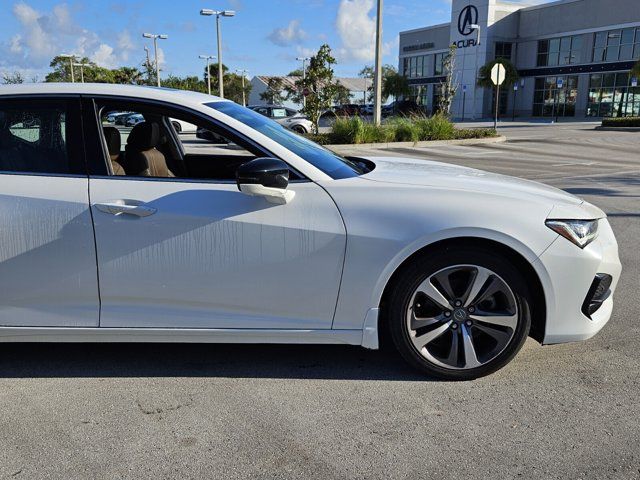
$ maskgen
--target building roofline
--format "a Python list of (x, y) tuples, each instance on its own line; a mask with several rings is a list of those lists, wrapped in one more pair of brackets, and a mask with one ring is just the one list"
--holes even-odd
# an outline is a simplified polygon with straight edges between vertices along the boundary
[(531, 11), (560, 5), (581, 2), (584, 0), (558, 0), (553, 2), (527, 6), (521, 9), (524, 11)]
[(400, 35), (414, 33), (445, 27), (449, 27), (451, 26), (451, 22), (446, 22), (448, 23), (443, 23), (431, 26), (408, 30), (400, 32)]

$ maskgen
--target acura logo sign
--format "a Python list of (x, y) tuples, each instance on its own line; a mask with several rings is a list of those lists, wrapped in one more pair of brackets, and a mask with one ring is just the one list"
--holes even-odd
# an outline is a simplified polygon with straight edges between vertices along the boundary
[(474, 30), (472, 26), (478, 24), (478, 10), (474, 5), (469, 5), (462, 10), (459, 16), (458, 23), (458, 30), (461, 35), (466, 36), (470, 35)]

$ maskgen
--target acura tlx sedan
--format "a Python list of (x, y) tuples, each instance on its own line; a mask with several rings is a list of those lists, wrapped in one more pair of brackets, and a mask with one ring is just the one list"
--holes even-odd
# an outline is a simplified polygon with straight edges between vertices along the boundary
[[(528, 335), (544, 345), (584, 340), (596, 334), (610, 318), (621, 268), (616, 241), (603, 211), (564, 192), (540, 184), (446, 164), (402, 158), (341, 158), (265, 117), (229, 101), (200, 94), (131, 86), (43, 84), (0, 87), (0, 342), (164, 342), (349, 344), (377, 350), (381, 339), (389, 338), (408, 362), (428, 375), (446, 379), (472, 379), (496, 371), (515, 357)], [(110, 114), (127, 111), (144, 118), (132, 128), (110, 124)], [(191, 124), (208, 135), (177, 135), (175, 120)]]

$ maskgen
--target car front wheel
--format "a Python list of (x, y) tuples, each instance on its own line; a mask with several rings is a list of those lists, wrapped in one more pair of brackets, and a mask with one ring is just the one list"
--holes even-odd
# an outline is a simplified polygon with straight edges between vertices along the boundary
[(457, 248), (432, 253), (419, 258), (402, 272), (391, 293), (388, 306), (388, 322), (394, 343), (403, 357), (411, 364), (431, 376), (449, 380), (469, 380), (490, 374), (506, 365), (520, 350), (528, 335), (531, 322), (530, 308), (531, 297), (524, 279), (516, 267), (509, 261), (488, 250)]

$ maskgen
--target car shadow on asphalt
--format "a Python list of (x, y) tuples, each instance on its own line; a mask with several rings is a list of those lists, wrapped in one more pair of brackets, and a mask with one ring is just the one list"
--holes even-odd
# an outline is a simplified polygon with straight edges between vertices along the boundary
[(13, 344), (0, 344), (0, 378), (86, 378), (109, 377), (189, 377), (357, 380), (412, 381), (429, 381), (434, 380), (413, 369), (394, 351), (369, 351), (359, 347), (314, 345), (178, 344)]

